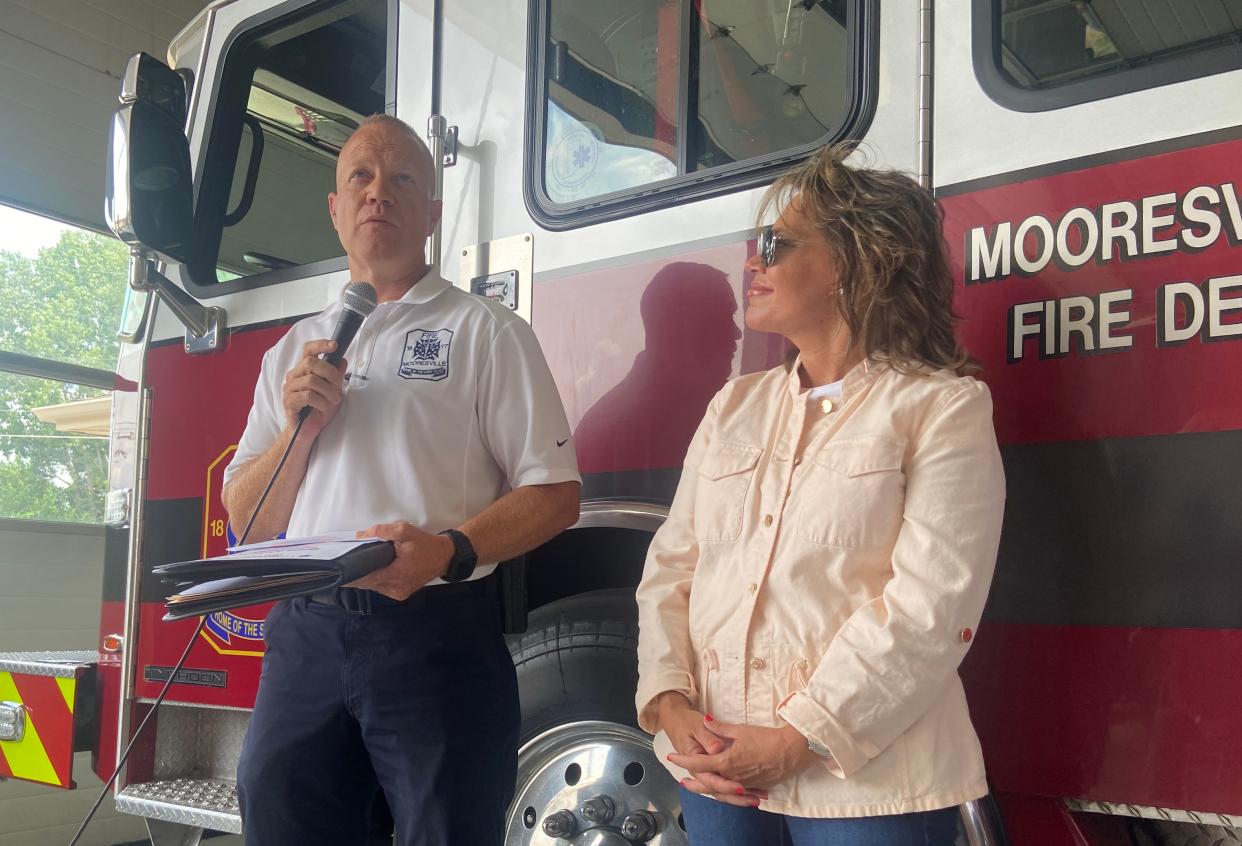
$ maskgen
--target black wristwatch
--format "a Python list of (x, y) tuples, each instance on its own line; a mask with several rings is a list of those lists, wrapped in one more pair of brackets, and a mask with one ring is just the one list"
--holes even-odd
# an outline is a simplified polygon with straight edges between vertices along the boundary
[(458, 530), (450, 529), (438, 533), (449, 538), (453, 542), (454, 551), (445, 574), (441, 578), (446, 582), (458, 582), (466, 580), (473, 574), (478, 560), (477, 555), (468, 537)]

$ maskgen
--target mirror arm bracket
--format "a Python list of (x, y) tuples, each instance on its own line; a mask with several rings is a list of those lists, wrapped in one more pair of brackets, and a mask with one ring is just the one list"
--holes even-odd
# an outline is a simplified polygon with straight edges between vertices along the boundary
[(205, 307), (159, 272), (150, 253), (140, 247), (131, 247), (129, 284), (132, 289), (142, 292), (154, 292), (171, 310), (176, 317), (187, 329), (185, 340), (185, 351), (190, 354), (208, 353), (220, 348), (224, 342), (227, 325), (225, 310), (215, 306)]

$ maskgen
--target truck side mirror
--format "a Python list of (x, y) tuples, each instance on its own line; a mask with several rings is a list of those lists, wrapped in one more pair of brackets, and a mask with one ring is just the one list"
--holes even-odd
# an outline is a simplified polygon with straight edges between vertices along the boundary
[(193, 184), (188, 140), (183, 130), (186, 120), (186, 80), (178, 73), (144, 52), (131, 57), (122, 86), (119, 108), (113, 118), (109, 139), (108, 188), (105, 213), (110, 229), (131, 248), (129, 287), (139, 291), (154, 291), (187, 328), (185, 348), (191, 354), (210, 352), (220, 348), (227, 336), (226, 315), (220, 307), (205, 307), (155, 268), (158, 256), (177, 264), (188, 264), (194, 257)]
[(188, 141), (184, 133), (185, 113), (185, 82), (179, 74), (149, 55), (140, 53), (131, 58), (122, 86), (121, 105), (113, 118), (109, 139), (108, 186), (105, 214), (110, 228), (126, 244), (155, 251), (179, 263), (187, 262), (192, 254), (193, 226), (193, 185)]

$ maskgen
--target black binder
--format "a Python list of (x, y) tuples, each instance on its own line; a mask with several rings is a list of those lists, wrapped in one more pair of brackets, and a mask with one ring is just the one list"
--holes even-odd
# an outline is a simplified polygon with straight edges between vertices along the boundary
[(171, 621), (264, 602), (303, 596), (323, 590), (346, 585), (391, 563), (396, 553), (392, 541), (376, 540), (353, 547), (334, 559), (226, 556), (172, 563), (155, 567), (153, 572), (178, 586), (179, 592), (167, 597), (165, 621)]

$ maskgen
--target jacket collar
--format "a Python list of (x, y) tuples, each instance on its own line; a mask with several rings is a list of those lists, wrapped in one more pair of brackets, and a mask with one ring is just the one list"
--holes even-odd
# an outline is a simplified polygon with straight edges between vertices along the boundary
[[(872, 383), (883, 373), (890, 369), (888, 364), (874, 356), (869, 356), (848, 370), (843, 380), (842, 399), (848, 398)], [(795, 398), (810, 389), (802, 387), (800, 378), (801, 358), (800, 353), (793, 363), (787, 376), (787, 391)]]

